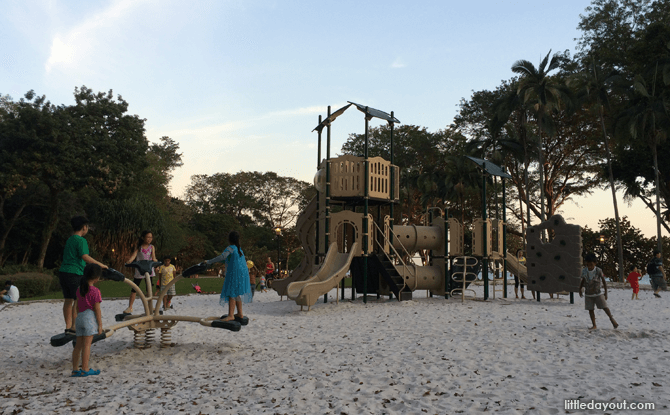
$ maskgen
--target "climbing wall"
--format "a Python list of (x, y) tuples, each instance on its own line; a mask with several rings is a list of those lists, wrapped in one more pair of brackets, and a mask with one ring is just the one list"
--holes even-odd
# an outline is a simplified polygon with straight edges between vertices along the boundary
[[(582, 265), (582, 255), (581, 226), (567, 224), (560, 215), (554, 215), (545, 222), (527, 229), (527, 256), (528, 290), (550, 293), (564, 292), (578, 292)], [(545, 243), (541, 242), (541, 232), (543, 230), (553, 230), (554, 236), (551, 242)]]

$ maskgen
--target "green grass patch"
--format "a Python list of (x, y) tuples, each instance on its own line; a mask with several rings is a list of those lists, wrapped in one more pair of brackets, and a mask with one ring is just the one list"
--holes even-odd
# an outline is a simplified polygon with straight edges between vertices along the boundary
[[(195, 293), (195, 291), (191, 284), (196, 284), (200, 286), (203, 292), (213, 292), (220, 293), (222, 289), (224, 279), (220, 278), (192, 278), (190, 279), (183, 279), (176, 282), (176, 289), (177, 295), (181, 295)], [(96, 285), (100, 290), (103, 298), (129, 297), (131, 290), (130, 286), (124, 282), (104, 281), (99, 281)], [(35, 297), (27, 298), (21, 297), (21, 300), (29, 301), (32, 300), (63, 299), (62, 291), (55, 291), (44, 295)], [(143, 282), (139, 287), (146, 293), (145, 286)]]

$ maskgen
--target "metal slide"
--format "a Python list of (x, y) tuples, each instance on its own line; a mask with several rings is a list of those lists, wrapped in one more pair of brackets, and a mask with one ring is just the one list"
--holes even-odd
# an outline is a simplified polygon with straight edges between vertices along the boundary
[(519, 261), (514, 254), (513, 256), (510, 252), (506, 252), (506, 261), (509, 272), (513, 274), (518, 276), (523, 283), (527, 285), (528, 284), (528, 280), (527, 267), (519, 262)]
[(286, 296), (288, 285), (294, 282), (301, 281), (311, 277), (314, 267), (313, 263), (315, 254), (316, 243), (315, 238), (316, 229), (315, 231), (317, 199), (315, 195), (298, 217), (296, 224), (299, 240), (301, 241), (305, 254), (301, 262), (297, 268), (293, 270), (289, 276), (283, 279), (277, 279), (272, 282), (272, 288), (281, 296)]
[[(353, 258), (358, 250), (358, 242), (355, 242), (352, 246), (349, 253), (339, 253), (337, 247), (337, 243), (332, 243), (329, 248), (323, 263), (316, 273), (306, 281), (294, 282), (288, 286), (288, 297), (296, 302), (301, 308), (308, 305), (308, 310), (316, 303), (319, 297), (326, 294), (334, 288), (337, 288), (340, 282), (345, 276), (350, 267)], [(339, 298), (335, 295), (336, 300)]]

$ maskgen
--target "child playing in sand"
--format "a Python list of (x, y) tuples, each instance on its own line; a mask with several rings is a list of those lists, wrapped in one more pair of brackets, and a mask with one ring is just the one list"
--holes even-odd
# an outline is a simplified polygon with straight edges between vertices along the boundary
[[(99, 280), (102, 273), (102, 268), (96, 264), (88, 264), (84, 269), (84, 274), (79, 288), (76, 293), (77, 298), (76, 305), (78, 313), (75, 323), (77, 339), (76, 345), (73, 351), (72, 358), (73, 364), (72, 377), (82, 377), (96, 375), (100, 374), (100, 370), (94, 370), (89, 367), (90, 353), (92, 341), (95, 334), (102, 334), (103, 330), (102, 326), (101, 311), (100, 303), (102, 302), (100, 290), (93, 285)], [(81, 357), (82, 369), (78, 370), (80, 357)]]
[(260, 288), (261, 292), (267, 292), (266, 287), (266, 279), (265, 275), (261, 275), (260, 282)]
[(635, 265), (631, 265), (629, 269), (630, 271), (629, 275), (627, 276), (627, 280), (630, 284), (633, 290), (632, 299), (638, 299), (639, 287), (639, 281), (642, 277)]
[[(580, 297), (586, 296), (585, 301), (585, 309), (588, 310), (593, 325), (589, 330), (593, 330), (597, 328), (596, 324), (594, 308), (603, 309), (608, 316), (615, 330), (618, 326), (607, 305), (607, 287), (605, 279), (601, 269), (596, 266), (596, 256), (592, 253), (588, 253), (584, 259), (586, 267), (582, 270), (579, 292)], [(601, 293), (601, 282), (604, 289), (604, 294)], [(586, 288), (584, 294), (582, 288)]]
[[(174, 265), (170, 264), (171, 260), (170, 256), (163, 259), (163, 264), (159, 268), (160, 282), (163, 287), (167, 286), (174, 278), (174, 275), (176, 271)], [(171, 300), (176, 293), (175, 284), (167, 290), (166, 294), (163, 299), (163, 311), (173, 308), (171, 304)]]
[(253, 262), (254, 261), (248, 260), (247, 262), (247, 266), (249, 270), (250, 282), (250, 287), (252, 295), (252, 299), (256, 290), (256, 280), (257, 270)]
[[(153, 239), (153, 235), (150, 231), (146, 230), (142, 232), (137, 244), (137, 248), (127, 262), (129, 263), (134, 261), (135, 259), (140, 260), (151, 260), (157, 263), (156, 254), (154, 247), (151, 243)], [(133, 313), (133, 304), (136, 298), (136, 294), (135, 289), (131, 289), (131, 291), (128, 308), (123, 313)], [(139, 287), (139, 285), (145, 278), (145, 276), (140, 274), (136, 268), (133, 282)], [(148, 295), (149, 289), (150, 281), (146, 280), (145, 283)], [(149, 276), (154, 277), (154, 269)]]
[[(226, 265), (226, 274), (220, 298), (220, 304), (225, 307), (228, 302), (229, 314), (222, 320), (230, 321), (236, 318), (240, 319), (244, 317), (242, 307), (242, 302), (250, 302), (252, 298), (248, 268), (244, 254), (240, 247), (240, 236), (238, 232), (232, 231), (229, 235), (229, 241), (230, 245), (224, 250), (220, 256), (206, 261), (207, 265), (225, 261)], [(237, 307), (238, 314), (235, 314), (235, 307)]]

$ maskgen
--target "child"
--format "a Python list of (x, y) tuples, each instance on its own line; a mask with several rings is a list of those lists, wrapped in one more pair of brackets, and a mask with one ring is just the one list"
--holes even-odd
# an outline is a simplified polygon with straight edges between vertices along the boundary
[(260, 284), (260, 288), (261, 292), (267, 292), (266, 287), (266, 277), (263, 275), (261, 275)]
[(78, 216), (71, 219), (71, 225), (73, 230), (73, 234), (66, 242), (64, 249), (62, 261), (58, 276), (64, 299), (63, 312), (65, 323), (65, 334), (75, 334), (74, 327), (77, 315), (77, 311), (75, 305), (76, 295), (76, 291), (80, 284), (84, 271), (85, 264), (96, 264), (105, 270), (107, 266), (92, 258), (89, 254), (88, 244), (84, 236), (89, 232), (88, 219), (82, 216)]
[[(524, 290), (524, 286), (523, 282), (520, 282), (520, 278), (518, 275), (514, 275), (515, 284), (514, 289), (515, 295), (517, 300), (519, 298), (518, 293), (519, 285), (521, 290), (522, 299), (525, 299)], [(520, 264), (525, 266), (526, 260), (521, 249), (516, 250), (516, 256)]]
[(0, 293), (0, 304), (7, 303), (15, 303), (19, 301), (19, 292), (18, 287), (14, 286), (11, 280), (7, 280), (5, 283), (5, 287)]
[[(608, 316), (615, 330), (618, 326), (607, 305), (607, 287), (605, 279), (601, 269), (596, 266), (596, 256), (592, 253), (588, 253), (585, 257), (585, 266), (582, 271), (579, 292), (580, 297), (586, 296), (585, 301), (585, 309), (588, 310), (593, 325), (589, 330), (593, 330), (597, 328), (595, 318), (595, 314), (594, 309), (596, 305), (598, 309), (603, 309)], [(604, 296), (601, 292), (601, 282), (604, 289)], [(585, 288), (585, 293), (582, 292), (582, 288)]]
[[(94, 334), (102, 334), (103, 330), (102, 326), (101, 311), (100, 303), (102, 302), (100, 290), (93, 285), (99, 280), (102, 273), (102, 268), (96, 264), (89, 264), (85, 267), (83, 277), (79, 288), (76, 293), (77, 298), (76, 305), (78, 312), (76, 323), (76, 329), (77, 341), (72, 356), (73, 364), (72, 377), (82, 377), (100, 374), (100, 370), (94, 370), (89, 367), (90, 351)], [(78, 370), (80, 357), (81, 357), (82, 369)]]
[[(226, 273), (220, 299), (220, 304), (225, 307), (225, 303), (228, 303), (229, 313), (223, 320), (228, 321), (233, 321), (236, 317), (240, 319), (244, 317), (242, 309), (242, 303), (251, 301), (252, 297), (250, 287), (249, 273), (244, 254), (241, 249), (239, 240), (240, 236), (238, 232), (232, 231), (229, 235), (229, 241), (230, 245), (224, 250), (220, 256), (206, 261), (207, 265), (219, 262), (225, 261), (226, 265)], [(236, 306), (239, 314), (234, 314)]]
[[(155, 250), (152, 244), (153, 236), (150, 231), (146, 230), (142, 232), (142, 233), (138, 241), (136, 250), (127, 262), (129, 263), (134, 261), (135, 259), (140, 260), (151, 260), (157, 263)], [(129, 307), (123, 313), (133, 313), (133, 306), (136, 296), (135, 289), (131, 289), (129, 304)], [(139, 270), (135, 269), (135, 274), (133, 282), (139, 287), (139, 284), (145, 279), (145, 275), (140, 275)], [(145, 283), (147, 290), (147, 296), (149, 291), (150, 280), (146, 280)], [(153, 268), (150, 277), (155, 276)]]
[(631, 265), (629, 269), (630, 271), (629, 276), (628, 274), (627, 280), (630, 284), (633, 290), (632, 299), (638, 299), (639, 287), (639, 281), (642, 277), (635, 265)]
[(252, 295), (252, 299), (254, 295), (256, 290), (256, 279), (257, 271), (253, 262), (254, 261), (248, 260), (247, 262), (247, 266), (249, 270), (250, 283), (250, 287)]
[[(163, 259), (163, 265), (159, 267), (159, 272), (161, 284), (164, 288), (166, 286), (174, 279), (174, 275), (176, 271), (174, 265), (170, 264), (171, 258), (167, 257)], [(175, 285), (172, 285), (167, 291), (167, 292), (163, 299), (163, 310), (172, 309), (171, 300), (176, 293)]]

